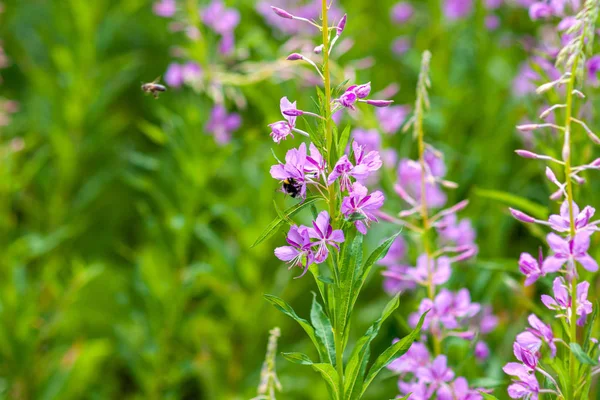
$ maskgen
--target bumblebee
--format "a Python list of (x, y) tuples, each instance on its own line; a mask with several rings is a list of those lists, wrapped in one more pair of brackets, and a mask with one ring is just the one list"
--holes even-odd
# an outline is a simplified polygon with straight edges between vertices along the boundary
[(159, 92), (164, 92), (167, 90), (165, 86), (158, 83), (156, 83), (160, 80), (160, 76), (153, 81), (153, 82), (142, 84), (141, 88), (144, 92), (148, 93), (152, 93), (153, 97), (157, 100), (159, 96)]
[(299, 196), (301, 192), (302, 185), (297, 181), (293, 178), (288, 178), (284, 180), (283, 181), (283, 192), (290, 195), (293, 199)]

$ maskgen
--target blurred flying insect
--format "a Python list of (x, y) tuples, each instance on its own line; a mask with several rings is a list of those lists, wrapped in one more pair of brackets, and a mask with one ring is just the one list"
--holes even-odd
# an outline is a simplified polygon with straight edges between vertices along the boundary
[(159, 96), (159, 92), (164, 92), (167, 90), (165, 86), (158, 83), (159, 79), (160, 81), (160, 76), (153, 81), (149, 83), (146, 83), (142, 84), (141, 89), (146, 93), (152, 93), (153, 97), (157, 100)]

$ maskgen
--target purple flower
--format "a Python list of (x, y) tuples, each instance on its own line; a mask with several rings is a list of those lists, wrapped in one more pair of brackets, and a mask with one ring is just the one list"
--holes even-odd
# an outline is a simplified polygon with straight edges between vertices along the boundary
[(393, 53), (399, 56), (401, 56), (405, 54), (411, 47), (411, 42), (409, 38), (405, 36), (398, 36), (392, 43), (391, 49)]
[(408, 373), (415, 373), (419, 368), (423, 368), (430, 364), (430, 354), (425, 344), (418, 342), (414, 342), (405, 354), (391, 362), (387, 367), (389, 369), (399, 374)]
[[(470, 295), (467, 289), (462, 289), (454, 294), (446, 289), (442, 289), (438, 294), (433, 301), (427, 298), (422, 300), (417, 312), (410, 315), (409, 320), (410, 325), (414, 327), (420, 317), (425, 311), (430, 310), (425, 319), (423, 325), (424, 329), (428, 329), (434, 334), (439, 336), (441, 327), (451, 330), (459, 329), (466, 326), (466, 322), (480, 311), (481, 307), (478, 303), (471, 303)], [(469, 331), (464, 333), (467, 338), (473, 336), (473, 332)]]
[[(570, 219), (568, 201), (566, 200), (561, 204), (560, 211), (560, 215), (551, 215), (549, 218), (550, 226), (555, 230), (559, 232), (566, 232), (570, 231)], [(589, 221), (596, 211), (593, 207), (587, 206), (580, 212), (578, 205), (574, 201), (572, 205), (573, 209), (573, 212), (576, 231), (585, 229), (588, 225)]]
[(325, 170), (327, 166), (326, 161), (320, 153), (316, 146), (312, 142), (309, 147), (310, 154), (306, 159), (306, 163), (304, 168), (304, 172), (308, 175), (312, 175), (313, 178), (323, 177), (323, 179), (326, 183)]
[(430, 385), (430, 389), (434, 390), (448, 382), (454, 378), (454, 373), (447, 365), (447, 359), (445, 355), (438, 355), (433, 361), (430, 366), (420, 367), (416, 370), (416, 375), (419, 380)]
[(437, 285), (442, 285), (448, 281), (451, 275), (451, 267), (449, 258), (444, 256), (434, 259), (430, 258), (427, 254), (423, 254), (418, 257), (416, 267), (408, 270), (408, 276), (414, 281), (424, 286), (430, 283)]
[(184, 82), (189, 83), (193, 82), (197, 80), (202, 77), (203, 72), (201, 66), (195, 62), (190, 61), (185, 63), (181, 68), (181, 74)]
[[(364, 129), (357, 128), (352, 131), (352, 136), (357, 144), (361, 146), (368, 151), (379, 151), (381, 148), (381, 137), (378, 131), (375, 129), (364, 130)], [(377, 109), (380, 110), (386, 110), (384, 109)]]
[(531, 19), (535, 21), (535, 20), (544, 19), (551, 17), (553, 13), (553, 10), (551, 6), (545, 2), (537, 2), (532, 4), (529, 8), (529, 15)]
[[(398, 169), (398, 182), (395, 186), (396, 192), (406, 201), (415, 207), (421, 203), (421, 184), (422, 174), (419, 162), (406, 159), (400, 161)], [(445, 167), (442, 159), (428, 150), (426, 152), (425, 191), (426, 199), (428, 208), (438, 208), (443, 206), (447, 200), (446, 194), (440, 188), (435, 178), (442, 177), (445, 173)]]
[(403, 105), (398, 105), (385, 108), (378, 108), (376, 111), (376, 115), (380, 124), (382, 131), (388, 134), (391, 134), (397, 132), (405, 121), (410, 111), (410, 107)]
[[(567, 287), (562, 277), (556, 277), (553, 283), (554, 298), (547, 295), (542, 295), (541, 299), (545, 306), (551, 310), (564, 312), (557, 315), (557, 317), (566, 317), (570, 322), (571, 314), (571, 298)], [(578, 284), (576, 289), (577, 295), (577, 307), (576, 314), (580, 317), (577, 322), (580, 326), (584, 326), (587, 315), (592, 312), (592, 303), (587, 300), (589, 285), (588, 281), (585, 281)]]
[(208, 26), (216, 33), (223, 35), (231, 33), (240, 22), (240, 15), (237, 9), (230, 8), (226, 8), (222, 0), (213, 0), (208, 6), (203, 9), (201, 13), (203, 22)]
[(525, 286), (528, 286), (532, 284), (537, 281), (540, 277), (544, 276), (548, 273), (556, 272), (560, 267), (560, 266), (555, 270), (546, 268), (545, 269), (541, 249), (537, 260), (532, 256), (528, 253), (522, 253), (518, 263), (520, 271), (526, 276), (525, 282)]
[(309, 233), (307, 228), (303, 226), (292, 226), (289, 231), (287, 237), (288, 246), (279, 247), (274, 250), (276, 257), (283, 261), (288, 262), (291, 268), (296, 266), (305, 268), (300, 277), (302, 277), (306, 272), (315, 259), (311, 249), (312, 245), (310, 241)]
[(231, 133), (238, 129), (241, 124), (241, 117), (236, 113), (227, 114), (225, 107), (221, 105), (215, 105), (212, 110), (210, 118), (205, 127), (206, 131), (212, 133), (215, 138), (216, 142), (222, 145), (230, 142), (231, 138)]
[(503, 370), (506, 374), (517, 377), (517, 379), (513, 379), (513, 383), (508, 388), (508, 393), (511, 398), (516, 399), (524, 398), (526, 399), (537, 400), (540, 387), (535, 374), (532, 374), (530, 369), (526, 366), (520, 363), (510, 362), (503, 367)]
[(598, 81), (597, 74), (600, 69), (600, 55), (594, 55), (587, 60), (586, 65), (587, 70), (588, 74), (588, 78), (590, 82), (594, 86), (598, 84)]
[(352, 185), (352, 189), (349, 196), (343, 198), (341, 209), (342, 213), (348, 218), (352, 215), (357, 214), (364, 218), (355, 221), (355, 226), (360, 233), (365, 234), (367, 233), (367, 228), (372, 221), (378, 221), (374, 213), (376, 211), (381, 208), (384, 202), (384, 194), (380, 191), (376, 191), (368, 195), (368, 189), (361, 184), (356, 182)]
[(181, 87), (184, 81), (183, 72), (182, 66), (177, 63), (170, 63), (165, 74), (165, 82), (168, 86), (176, 88)]
[(587, 271), (594, 272), (598, 270), (598, 264), (587, 252), (589, 248), (591, 232), (585, 231), (581, 231), (576, 234), (574, 239), (570, 240), (565, 239), (553, 233), (548, 234), (547, 241), (554, 254), (546, 258), (543, 263), (542, 269), (551, 272), (557, 271), (567, 262), (569, 262), (569, 267), (574, 266), (575, 261), (579, 262)]
[(270, 135), (276, 143), (280, 143), (280, 141), (286, 139), (289, 134), (293, 137), (292, 130), (294, 129), (296, 121), (296, 116), (287, 116), (284, 112), (288, 110), (296, 110), (296, 102), (290, 102), (286, 97), (282, 97), (280, 101), (280, 110), (282, 114), (286, 121), (279, 121), (269, 125), (272, 131)]
[(455, 213), (452, 213), (445, 216), (437, 226), (437, 230), (443, 243), (452, 243), (458, 246), (475, 246), (475, 232), (469, 219), (463, 219), (459, 221)]
[[(274, 178), (284, 182), (284, 187), (283, 191), (295, 197), (296, 191), (303, 200), (306, 196), (306, 189), (305, 168), (307, 156), (306, 149), (306, 144), (302, 143), (298, 149), (289, 149), (285, 156), (286, 163), (272, 166), (270, 170), (270, 174)], [(286, 189), (287, 185), (291, 185), (295, 188), (293, 193)]]
[(158, 16), (167, 18), (171, 17), (175, 14), (176, 10), (176, 4), (175, 0), (161, 0), (154, 3), (153, 6), (153, 10), (154, 14), (158, 15)]
[(405, 290), (413, 290), (416, 286), (414, 281), (408, 277), (408, 272), (411, 267), (407, 265), (397, 264), (399, 265), (390, 265), (382, 274), (384, 277), (383, 288), (387, 294), (394, 295)]
[(478, 390), (470, 389), (467, 380), (463, 377), (458, 377), (449, 385), (445, 385), (438, 390), (437, 396), (437, 400), (481, 400), (482, 397)]
[(486, 9), (491, 10), (499, 8), (502, 4), (504, 0), (485, 0), (484, 4), (486, 8)]
[(339, 251), (339, 247), (337, 243), (344, 243), (344, 234), (342, 230), (333, 230), (333, 229), (330, 223), (330, 217), (327, 211), (322, 211), (317, 217), (316, 221), (313, 221), (313, 228), (308, 228), (308, 233), (311, 239), (317, 239), (317, 241), (312, 243), (312, 246), (318, 246), (314, 259), (317, 264), (322, 263), (327, 257), (329, 252), (327, 246), (331, 246), (335, 248)]
[(485, 17), (485, 24), (486, 28), (490, 31), (493, 31), (497, 29), (500, 25), (500, 20), (498, 16), (494, 15), (489, 15)]
[(370, 82), (365, 84), (359, 85), (353, 85), (347, 88), (345, 91), (336, 102), (340, 104), (344, 107), (352, 110), (356, 110), (355, 104), (358, 102), (364, 102), (371, 105), (378, 107), (386, 107), (390, 105), (392, 101), (382, 100), (366, 100), (365, 98), (370, 94), (371, 88)]
[(484, 361), (489, 357), (490, 353), (490, 351), (488, 345), (483, 341), (478, 341), (475, 346), (475, 350), (474, 351), (476, 358), (480, 361)]
[(528, 318), (528, 321), (531, 327), (527, 328), (527, 332), (542, 340), (548, 345), (551, 350), (552, 358), (556, 355), (557, 348), (554, 342), (554, 337), (553, 332), (550, 325), (544, 324), (535, 314), (531, 314)]
[(444, 13), (447, 19), (451, 20), (455, 20), (463, 18), (470, 14), (472, 10), (473, 6), (473, 0), (444, 0)]
[(403, 23), (408, 21), (412, 16), (414, 12), (413, 6), (410, 3), (401, 1), (393, 6), (391, 13), (391, 18), (393, 22), (399, 23)]
[(374, 150), (367, 152), (365, 151), (365, 147), (354, 141), (352, 144), (355, 161), (355, 165), (350, 173), (358, 182), (364, 182), (370, 174), (380, 169), (382, 165), (382, 162), (378, 151)]
[[(513, 351), (516, 358), (520, 361), (526, 366), (532, 370), (536, 369), (538, 363), (539, 351), (538, 353), (539, 347), (534, 347), (528, 348), (522, 345), (517, 338), (517, 341), (513, 345)], [(524, 343), (529, 343), (528, 341)]]
[[(285, 10), (288, 14), (310, 20), (319, 20), (321, 9), (321, 2), (313, 0), (306, 1), (290, 0), (264, 0), (258, 2), (256, 7), (258, 11), (269, 25), (288, 35), (295, 35), (307, 32), (312, 32), (311, 28), (304, 22), (292, 20), (288, 18), (283, 18), (278, 14), (273, 11), (272, 6)], [(328, 13), (331, 21), (339, 21), (343, 14), (334, 2)]]
[(363, 183), (370, 175), (381, 167), (382, 163), (378, 151), (370, 151), (365, 154), (365, 150), (363, 146), (359, 145), (357, 142), (353, 142), (352, 146), (355, 160), (355, 166), (348, 159), (347, 155), (342, 156), (335, 165), (332, 171), (328, 177), (328, 185), (331, 185), (339, 176), (341, 190), (349, 190), (351, 186), (350, 176), (354, 178), (358, 181)]
[(348, 159), (347, 155), (343, 155), (337, 162), (334, 167), (332, 172), (328, 176), (327, 184), (330, 185), (340, 176), (340, 188), (342, 191), (349, 190), (351, 187), (352, 183), (350, 179), (351, 173), (354, 166), (352, 164)]

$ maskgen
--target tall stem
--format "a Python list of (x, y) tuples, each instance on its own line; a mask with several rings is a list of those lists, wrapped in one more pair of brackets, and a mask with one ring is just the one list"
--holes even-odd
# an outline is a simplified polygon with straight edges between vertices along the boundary
[[(567, 87), (567, 93), (565, 119), (564, 128), (564, 145), (562, 153), (564, 164), (564, 173), (566, 181), (567, 200), (568, 204), (570, 227), (570, 240), (574, 240), (576, 232), (573, 205), (574, 200), (573, 191), (573, 186), (571, 178), (571, 121), (573, 110), (573, 92), (575, 85), (578, 65), (580, 61), (580, 51), (575, 58), (571, 69), (571, 73)], [(576, 313), (577, 307), (577, 295), (576, 291), (577, 285), (577, 268), (574, 261), (572, 265), (571, 296), (571, 307), (570, 330), (569, 334), (571, 342), (577, 342), (577, 317)], [(568, 390), (569, 398), (575, 399), (575, 383), (577, 379), (577, 375), (576, 360), (573, 352), (570, 352), (569, 367), (570, 384)], [(582, 35), (581, 44), (581, 49), (583, 46), (584, 34)]]
[[(329, 56), (329, 49), (330, 45), (329, 40), (328, 11), (327, 0), (321, 0), (322, 8), (322, 17), (323, 65), (323, 77), (325, 96), (324, 102), (325, 118), (325, 133), (328, 164), (332, 171), (332, 164), (334, 147), (332, 141), (331, 96), (331, 86)], [(336, 318), (334, 336), (336, 355), (336, 367), (339, 379), (338, 383), (340, 399), (344, 400), (344, 368), (343, 363), (344, 343), (345, 341), (343, 337), (344, 329)], [(332, 218), (336, 219), (336, 202), (335, 185), (330, 185), (328, 189), (330, 214)]]
[[(422, 231), (421, 235), (422, 243), (427, 259), (427, 269), (428, 273), (427, 286), (428, 297), (433, 301), (435, 297), (436, 291), (433, 279), (432, 260), (433, 262), (432, 250), (429, 241), (429, 235), (430, 225), (426, 193), (427, 168), (425, 160), (425, 148), (423, 124), (423, 110), (425, 105), (421, 94), (418, 93), (416, 109), (420, 111), (415, 114), (415, 120), (414, 127), (418, 143), (418, 153), (421, 172), (420, 187), (421, 194), (420, 199), (420, 211), (422, 223)], [(441, 344), (437, 336), (434, 333), (433, 340), (434, 352), (437, 357), (441, 352)], [(428, 79), (424, 75), (418, 79)], [(425, 81), (421, 83), (425, 86)]]

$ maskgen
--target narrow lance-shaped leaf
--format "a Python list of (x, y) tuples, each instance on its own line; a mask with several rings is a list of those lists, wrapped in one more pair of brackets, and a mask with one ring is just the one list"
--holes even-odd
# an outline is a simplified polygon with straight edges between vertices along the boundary
[(371, 325), (365, 334), (357, 342), (347, 364), (345, 371), (345, 391), (348, 399), (359, 399), (362, 392), (363, 380), (366, 370), (366, 366), (369, 356), (369, 347), (371, 342), (377, 335), (383, 322), (396, 310), (399, 305), (399, 298), (400, 294), (396, 294), (388, 303), (384, 309), (380, 318)]
[(313, 363), (311, 359), (306, 355), (302, 353), (296, 352), (291, 352), (289, 353), (282, 353), (283, 357), (287, 360), (291, 362), (296, 364), (307, 365), (313, 365)]
[(347, 244), (345, 250), (345, 254), (343, 254), (342, 263), (339, 267), (340, 271), (340, 287), (336, 292), (338, 297), (337, 302), (338, 306), (336, 310), (336, 327), (342, 331), (346, 330), (351, 313), (351, 307), (353, 295), (352, 290), (355, 285), (355, 281), (359, 278), (362, 261), (362, 243), (363, 237), (359, 233), (352, 242)]
[(286, 217), (286, 219), (291, 217), (300, 211), (304, 208), (312, 204), (321, 198), (316, 196), (307, 198), (303, 202), (293, 206), (283, 211), (284, 218), (280, 217), (271, 222), (251, 247), (251, 248), (256, 246), (276, 233), (282, 224), (284, 224)]
[(491, 400), (498, 400), (498, 398), (488, 393), (481, 391), (479, 391), (480, 395), (484, 398), (482, 399)]
[(323, 343), (326, 349), (326, 353), (328, 357), (324, 360), (335, 366), (335, 362), (336, 358), (335, 353), (335, 346), (333, 332), (331, 323), (317, 299), (315, 293), (313, 293), (313, 300), (311, 310), (311, 321), (317, 335)]
[(338, 385), (338, 375), (336, 369), (330, 364), (320, 363), (318, 364), (313, 364), (312, 367), (315, 371), (319, 372), (324, 380), (326, 381), (328, 390), (331, 396), (331, 400), (341, 400)]
[(570, 347), (572, 352), (579, 361), (583, 364), (595, 366), (598, 365), (598, 361), (597, 361), (593, 359), (585, 352), (583, 350), (579, 344), (577, 343), (572, 343), (574, 342), (570, 343)]
[(328, 356), (324, 344), (316, 334), (314, 329), (308, 322), (308, 321), (298, 316), (295, 312), (292, 307), (283, 300), (274, 295), (265, 294), (264, 296), (267, 301), (274, 305), (277, 309), (290, 317), (300, 324), (300, 325), (306, 332), (313, 343), (319, 354), (321, 360), (326, 360)]
[(417, 325), (413, 331), (403, 338), (389, 347), (379, 356), (371, 367), (368, 373), (363, 386), (362, 393), (363, 394), (373, 380), (381, 370), (387, 366), (390, 362), (406, 353), (420, 334), (421, 330), (427, 311), (420, 318)]

